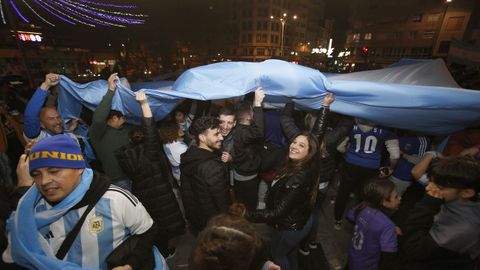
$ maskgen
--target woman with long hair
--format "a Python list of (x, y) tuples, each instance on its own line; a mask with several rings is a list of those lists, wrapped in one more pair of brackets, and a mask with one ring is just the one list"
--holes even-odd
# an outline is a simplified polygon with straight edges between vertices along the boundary
[(319, 144), (316, 136), (309, 132), (301, 132), (295, 136), (289, 146), (288, 154), (283, 164), (278, 170), (270, 188), (267, 194), (266, 203), (266, 208), (261, 210), (247, 211), (246, 218), (254, 222), (265, 222), (269, 225), (274, 228), (271, 244), (271, 249), (273, 261), (280, 266), (282, 270), (297, 269), (297, 248), (301, 241), (308, 235), (313, 223), (312, 209), (315, 203), (318, 191), (318, 185), (319, 181), (318, 172)]

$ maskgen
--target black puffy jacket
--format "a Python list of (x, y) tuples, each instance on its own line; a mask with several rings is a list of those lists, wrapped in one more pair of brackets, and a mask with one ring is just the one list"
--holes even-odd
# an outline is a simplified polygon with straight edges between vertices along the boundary
[(202, 230), (210, 218), (214, 216), (227, 211), (231, 202), (229, 190), (229, 177), (227, 168), (216, 153), (192, 145), (181, 157), (180, 169), (181, 173), (181, 191), (186, 217), (190, 224), (195, 234)]
[(181, 213), (180, 208), (173, 192), (171, 182), (171, 172), (158, 137), (158, 133), (153, 125), (152, 118), (144, 118), (145, 136), (144, 143), (136, 145), (128, 145), (121, 148), (116, 151), (116, 156), (122, 169), (132, 181), (132, 193), (140, 200), (159, 228), (170, 239), (176, 236), (183, 234), (185, 230), (185, 223)]
[(287, 230), (301, 230), (307, 221), (311, 214), (310, 196), (314, 177), (312, 171), (308, 169), (304, 169), (299, 171), (292, 175), (280, 179), (270, 188), (266, 196), (266, 208), (262, 210), (249, 211), (246, 216), (250, 220), (256, 222), (265, 222), (276, 229)]

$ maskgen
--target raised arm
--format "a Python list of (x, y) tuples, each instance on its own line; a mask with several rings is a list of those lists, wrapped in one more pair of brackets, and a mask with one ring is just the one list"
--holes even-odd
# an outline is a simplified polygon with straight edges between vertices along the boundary
[(159, 159), (163, 159), (163, 155), (160, 155), (161, 147), (158, 133), (155, 127), (154, 128), (153, 115), (150, 106), (149, 106), (147, 97), (144, 92), (136, 92), (136, 99), (140, 104), (142, 110), (143, 118), (143, 124), (145, 128), (145, 154), (149, 160), (153, 161)]
[(112, 73), (108, 79), (108, 90), (95, 110), (93, 116), (92, 120), (92, 124), (89, 131), (90, 133), (90, 137), (93, 141), (101, 138), (104, 134), (107, 128), (107, 118), (111, 109), (112, 105), (112, 100), (117, 87), (117, 83), (119, 80), (117, 73)]
[(262, 87), (258, 87), (255, 92), (254, 103), (253, 101), (254, 112), (254, 116), (253, 118), (256, 125), (262, 130), (262, 135), (263, 133), (264, 125), (264, 121), (262, 105), (263, 101), (265, 97), (265, 93)]
[(320, 111), (320, 114), (316, 120), (312, 129), (312, 133), (316, 136), (320, 144), (321, 144), (322, 141), (324, 136), (327, 125), (327, 121), (329, 112), (329, 107), (334, 101), (334, 95), (333, 93), (329, 93), (324, 99), (322, 107)]
[(40, 112), (49, 94), (50, 88), (57, 85), (60, 81), (60, 76), (56, 74), (50, 73), (45, 76), (45, 80), (35, 92), (31, 99), (27, 104), (24, 114), (24, 133), (27, 138), (32, 139), (36, 138), (40, 133), (41, 129), (40, 116)]

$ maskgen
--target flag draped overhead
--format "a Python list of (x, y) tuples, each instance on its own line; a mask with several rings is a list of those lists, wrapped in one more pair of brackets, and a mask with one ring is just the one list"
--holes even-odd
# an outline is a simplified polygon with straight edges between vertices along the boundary
[[(434, 134), (447, 134), (466, 127), (480, 124), (480, 91), (463, 89), (457, 85), (446, 68), (442, 60), (424, 61), (402, 61), (398, 64), (385, 69), (326, 76), (317, 70), (279, 60), (268, 60), (260, 63), (236, 62), (225, 62), (202, 66), (187, 70), (174, 82), (156, 82), (140, 85), (132, 85), (133, 90), (145, 91), (156, 120), (162, 120), (182, 99), (211, 100), (238, 97), (253, 91), (260, 85), (264, 88), (266, 95), (265, 104), (278, 108), (288, 101), (294, 101), (300, 109), (317, 109), (321, 107), (323, 99), (328, 92), (335, 93), (335, 101), (331, 106), (332, 111), (369, 120), (387, 126)], [(107, 82), (101, 80), (79, 85), (63, 76), (60, 84), (62, 89), (59, 93), (59, 111), (64, 118), (79, 117), (82, 105), (93, 110), (107, 91)], [(113, 102), (113, 109), (123, 112), (132, 123), (139, 123), (142, 115), (139, 104), (135, 101), (134, 92), (119, 84)]]

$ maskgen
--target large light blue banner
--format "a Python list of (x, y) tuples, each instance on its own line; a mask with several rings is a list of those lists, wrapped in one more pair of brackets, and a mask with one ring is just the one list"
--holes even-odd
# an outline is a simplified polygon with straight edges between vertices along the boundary
[[(164, 118), (182, 99), (211, 100), (238, 97), (253, 91), (260, 85), (264, 88), (267, 96), (265, 100), (267, 106), (279, 107), (289, 100), (295, 102), (300, 109), (319, 109), (327, 92), (335, 92), (336, 100), (331, 107), (332, 111), (369, 120), (387, 126), (435, 134), (448, 134), (465, 127), (480, 124), (480, 91), (463, 89), (457, 85), (441, 60), (427, 61), (405, 61), (386, 69), (325, 76), (317, 70), (279, 60), (268, 60), (260, 63), (234, 62), (223, 62), (194, 68), (186, 71), (174, 82), (154, 82), (140, 86), (132, 85), (133, 91), (139, 88), (146, 92), (156, 120)], [(62, 89), (59, 93), (59, 111), (64, 118), (79, 117), (82, 105), (94, 110), (107, 90), (107, 81), (95, 81), (84, 84), (78, 84), (63, 76), (60, 84)], [(113, 109), (121, 111), (127, 116), (130, 122), (139, 123), (141, 116), (141, 110), (134, 97), (134, 92), (120, 84), (113, 100)]]

